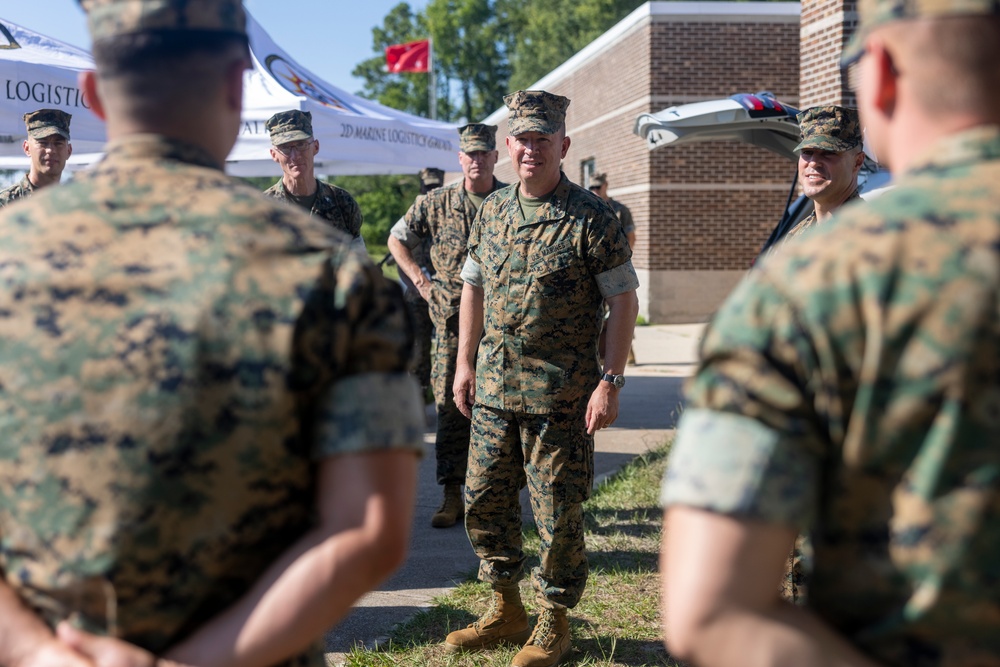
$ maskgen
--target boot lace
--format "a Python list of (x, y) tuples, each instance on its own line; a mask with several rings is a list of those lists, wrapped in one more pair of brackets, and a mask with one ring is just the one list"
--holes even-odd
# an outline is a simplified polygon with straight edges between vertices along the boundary
[(478, 619), (474, 624), (477, 630), (481, 630), (486, 626), (493, 622), (499, 614), (499, 606), (501, 598), (501, 594), (495, 592), (491, 598), (489, 606), (485, 614)]
[(539, 617), (531, 637), (528, 643), (543, 646), (547, 645), (552, 628), (554, 617), (551, 611), (545, 610)]

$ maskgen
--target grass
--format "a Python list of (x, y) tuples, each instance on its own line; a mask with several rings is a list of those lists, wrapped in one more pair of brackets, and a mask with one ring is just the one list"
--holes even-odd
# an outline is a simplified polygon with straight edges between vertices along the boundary
[[(659, 582), (657, 565), (662, 514), (657, 501), (669, 443), (637, 458), (598, 488), (585, 506), (587, 548), (591, 572), (581, 603), (569, 612), (574, 650), (562, 664), (581, 667), (679, 666), (662, 645), (659, 615)], [(353, 650), (345, 659), (349, 667), (421, 667), (430, 665), (448, 667), (507, 667), (518, 649), (508, 648), (478, 653), (451, 655), (445, 652), (441, 642), (450, 631), (468, 626), (487, 606), (491, 587), (475, 580), (473, 573), (447, 596), (435, 599), (435, 606), (395, 629), (388, 643), (376, 650)], [(524, 535), (529, 568), (536, 566), (539, 540), (533, 526), (525, 526)], [(526, 581), (521, 582), (521, 592), (530, 617), (537, 613), (533, 592)]]

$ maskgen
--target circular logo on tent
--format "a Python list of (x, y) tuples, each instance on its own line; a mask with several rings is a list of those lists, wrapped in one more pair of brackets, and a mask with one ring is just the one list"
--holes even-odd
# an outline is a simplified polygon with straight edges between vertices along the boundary
[(335, 94), (317, 84), (279, 55), (269, 55), (265, 60), (265, 66), (271, 74), (285, 88), (290, 92), (303, 95), (325, 106), (357, 114), (352, 107)]

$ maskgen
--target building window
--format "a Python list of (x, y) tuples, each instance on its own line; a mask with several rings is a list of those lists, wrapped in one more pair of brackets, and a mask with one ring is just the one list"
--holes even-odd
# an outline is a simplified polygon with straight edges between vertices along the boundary
[(583, 188), (589, 188), (593, 176), (596, 172), (596, 163), (595, 158), (591, 157), (581, 161), (580, 165), (581, 171), (581, 177), (580, 181)]

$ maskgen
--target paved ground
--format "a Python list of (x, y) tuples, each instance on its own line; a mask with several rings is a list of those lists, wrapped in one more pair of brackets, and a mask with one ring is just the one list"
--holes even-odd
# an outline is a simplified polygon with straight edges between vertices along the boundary
[[(461, 525), (446, 529), (430, 528), (430, 518), (440, 503), (441, 491), (434, 478), (433, 428), (429, 428), (424, 440), (428, 443), (428, 454), (421, 463), (416, 510), (409, 557), (403, 567), (378, 590), (364, 597), (347, 618), (327, 635), (327, 658), (335, 664), (343, 662), (345, 653), (355, 645), (374, 646), (384, 639), (395, 625), (408, 619), (476, 570), (477, 562)], [(595, 445), (595, 484), (605, 479), (634, 457), (663, 442), (673, 430), (682, 403), (681, 390), (684, 379), (691, 374), (698, 341), (704, 324), (637, 327), (634, 348), (637, 364), (626, 369), (627, 383), (621, 395), (621, 414), (614, 427), (598, 432)], [(525, 518), (530, 520), (530, 514), (525, 509)]]

